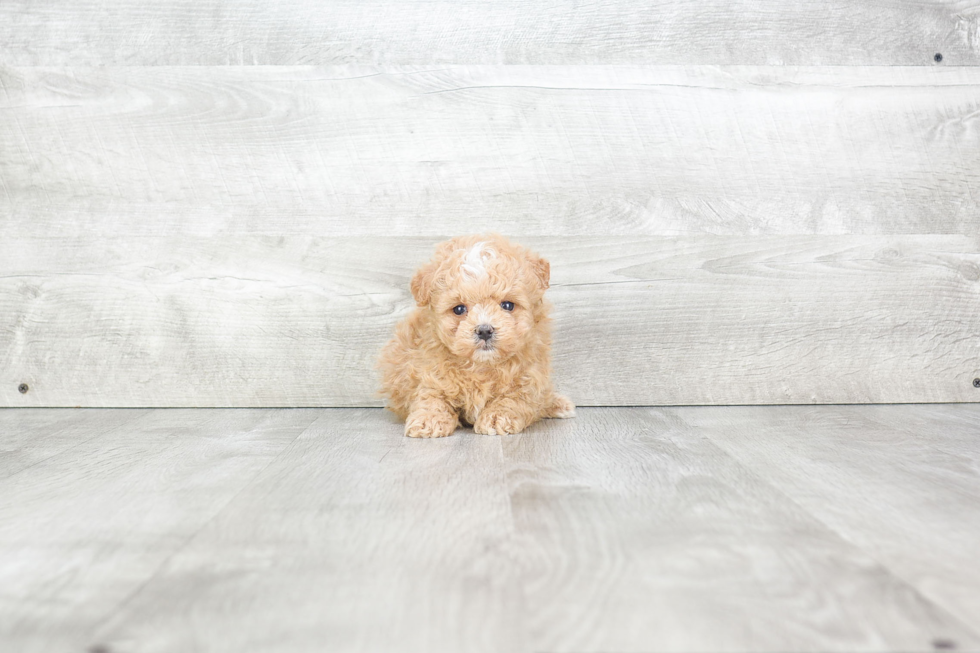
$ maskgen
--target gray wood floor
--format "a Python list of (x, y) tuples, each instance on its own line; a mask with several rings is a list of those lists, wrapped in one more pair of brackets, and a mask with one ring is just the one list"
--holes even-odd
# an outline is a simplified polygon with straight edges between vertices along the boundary
[(577, 420), (542, 422), (523, 435), (499, 438), (459, 431), (456, 437), (432, 441), (406, 440), (394, 419), (379, 409), (117, 410), (13, 409), (0, 411), (0, 650), (13, 652), (274, 651), (852, 651), (980, 650), (980, 405), (949, 405), (638, 408), (582, 409)]

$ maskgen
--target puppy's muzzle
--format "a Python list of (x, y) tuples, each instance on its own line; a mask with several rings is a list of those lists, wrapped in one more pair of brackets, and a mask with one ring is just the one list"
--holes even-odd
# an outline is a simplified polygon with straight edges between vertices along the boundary
[(482, 324), (476, 327), (475, 332), (479, 339), (487, 342), (493, 337), (494, 329), (491, 325), (487, 324)]

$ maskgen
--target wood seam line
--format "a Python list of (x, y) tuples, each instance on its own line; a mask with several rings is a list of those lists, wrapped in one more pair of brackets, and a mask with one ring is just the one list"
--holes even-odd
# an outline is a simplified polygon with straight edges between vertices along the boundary
[[(78, 447), (115, 432), (134, 423), (146, 419), (159, 408), (146, 407), (148, 408), (129, 408), (120, 410), (140, 411), (142, 413), (131, 416), (123, 422), (98, 433), (86, 439), (77, 441), (63, 450), (50, 455), (6, 476), (0, 476), (0, 483), (5, 481), (33, 468), (38, 465), (51, 459), (70, 452)], [(94, 411), (117, 410), (92, 407), (86, 407), (81, 410)], [(54, 408), (40, 408), (37, 410), (66, 410), (62, 407)]]
[[(980, 637), (980, 631), (966, 623), (947, 609), (943, 603), (939, 603), (891, 567), (883, 562), (865, 548), (818, 517), (770, 481), (762, 477), (746, 465), (726, 448), (719, 444), (709, 435), (710, 431), (702, 431), (702, 437), (714, 448), (731, 459), (745, 474), (770, 488), (776, 493), (784, 498), (803, 513), (825, 528), (842, 542), (874, 561), (891, 576), (924, 602), (931, 606), (945, 617), (975, 636)], [(693, 432), (699, 432), (681, 416), (674, 413), (674, 417), (682, 423)]]
[[(187, 548), (212, 522), (225, 512), (234, 501), (248, 489), (252, 487), (263, 472), (293, 446), (298, 439), (324, 417), (324, 413), (330, 409), (321, 409), (321, 414), (316, 416), (303, 428), (274, 456), (264, 465), (253, 474), (251, 479), (246, 483), (203, 523), (191, 533), (187, 535), (181, 543), (173, 548), (149, 575), (136, 587), (107, 611), (105, 615), (98, 619), (93, 620), (91, 624), (91, 631), (96, 632), (133, 600), (155, 580), (159, 577), (172, 559)], [(289, 410), (280, 408), (267, 408), (248, 431), (252, 431), (265, 420), (267, 416), (278, 410)], [(207, 411), (212, 409), (202, 409)]]

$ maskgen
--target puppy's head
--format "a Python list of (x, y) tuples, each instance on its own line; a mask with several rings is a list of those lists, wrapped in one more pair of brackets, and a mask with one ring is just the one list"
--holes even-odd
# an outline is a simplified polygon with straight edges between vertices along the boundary
[(521, 351), (535, 334), (535, 329), (545, 314), (543, 293), (549, 287), (550, 273), (549, 263), (532, 252), (497, 235), (477, 235), (456, 238), (438, 245), (433, 259), (417, 271), (411, 283), (411, 290), (419, 306), (430, 309), (432, 327), (439, 339), (452, 354), (478, 362), (489, 363), (507, 358)]

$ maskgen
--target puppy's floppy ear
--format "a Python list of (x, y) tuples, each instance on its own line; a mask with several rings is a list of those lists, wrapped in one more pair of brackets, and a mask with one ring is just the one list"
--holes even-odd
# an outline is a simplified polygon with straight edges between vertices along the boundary
[(428, 305), (431, 299), (432, 285), (433, 280), (437, 268), (436, 264), (430, 262), (419, 268), (411, 280), (410, 287), (413, 296), (419, 306), (423, 307)]
[(437, 244), (434, 256), (431, 260), (419, 268), (412, 279), (410, 285), (411, 292), (419, 307), (427, 306), (431, 300), (437, 275), (442, 265), (455, 249), (457, 238)]
[(529, 267), (534, 275), (537, 279), (542, 290), (547, 290), (550, 286), (550, 265), (548, 261), (531, 252), (527, 252), (527, 260)]

